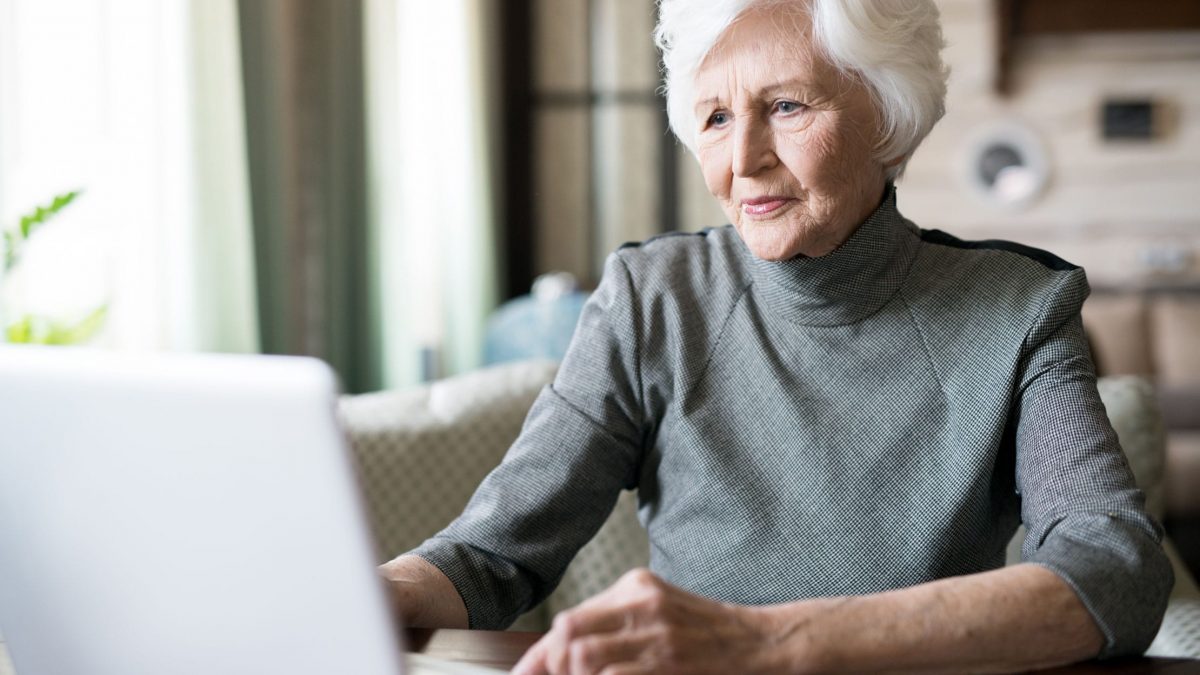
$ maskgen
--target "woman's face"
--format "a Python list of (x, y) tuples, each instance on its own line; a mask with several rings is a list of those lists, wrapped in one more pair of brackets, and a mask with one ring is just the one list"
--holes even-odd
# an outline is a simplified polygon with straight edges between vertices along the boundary
[(880, 202), (885, 184), (885, 166), (871, 155), (878, 138), (877, 117), (868, 91), (857, 79), (841, 74), (821, 57), (811, 44), (809, 20), (804, 14), (775, 5), (751, 10), (726, 33), (701, 65), (695, 80), (695, 110), (698, 127), (698, 155), (707, 187), (718, 200), (749, 249), (759, 258), (774, 260), (825, 255), (844, 242)]

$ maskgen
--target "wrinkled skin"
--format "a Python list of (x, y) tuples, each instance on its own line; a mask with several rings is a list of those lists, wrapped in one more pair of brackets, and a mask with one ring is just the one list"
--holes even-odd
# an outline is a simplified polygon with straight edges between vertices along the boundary
[[(794, 8), (776, 6), (750, 11), (724, 35), (699, 69), (694, 85), (698, 156), (705, 182), (751, 251), (761, 259), (776, 260), (827, 254), (844, 242), (880, 202), (884, 188), (886, 167), (902, 161), (903, 157), (884, 163), (873, 157), (879, 141), (878, 116), (868, 90), (857, 77), (839, 72), (812, 46), (808, 18)], [(742, 200), (776, 196), (788, 200), (779, 208), (763, 216), (749, 213)]]
[(757, 672), (767, 654), (761, 647), (769, 637), (757, 609), (720, 603), (691, 594), (669, 584), (644, 569), (629, 572), (608, 590), (557, 616), (550, 632), (529, 651), (512, 672), (521, 675), (641, 674)]

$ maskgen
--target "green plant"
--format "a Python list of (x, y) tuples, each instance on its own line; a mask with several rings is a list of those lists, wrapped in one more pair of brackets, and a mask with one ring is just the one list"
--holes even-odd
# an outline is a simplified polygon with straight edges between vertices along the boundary
[[(5, 323), (4, 330), (6, 340), (11, 343), (63, 345), (83, 343), (92, 338), (103, 326), (107, 313), (107, 304), (91, 311), (81, 321), (65, 322), (39, 315), (25, 314)], [(57, 195), (47, 204), (38, 206), (20, 218), (16, 227), (3, 231), (4, 249), (4, 270), (6, 276), (18, 267), (25, 248), (32, 236), (78, 197), (82, 192), (77, 190)]]
[(16, 267), (25, 246), (33, 233), (39, 229), (79, 196), (82, 191), (71, 191), (54, 197), (50, 203), (44, 206), (38, 206), (32, 211), (21, 217), (16, 228), (4, 232), (5, 252), (5, 272), (9, 272)]

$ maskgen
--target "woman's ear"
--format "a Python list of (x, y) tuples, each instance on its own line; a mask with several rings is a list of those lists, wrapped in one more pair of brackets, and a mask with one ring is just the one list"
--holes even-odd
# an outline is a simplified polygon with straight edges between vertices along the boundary
[(906, 159), (907, 155), (901, 155), (891, 160), (889, 160), (884, 163), (884, 167), (888, 169), (892, 168), (900, 164)]

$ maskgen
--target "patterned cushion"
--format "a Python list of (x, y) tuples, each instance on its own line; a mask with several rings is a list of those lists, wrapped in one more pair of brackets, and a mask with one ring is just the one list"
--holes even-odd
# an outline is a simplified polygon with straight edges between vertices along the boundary
[[(410, 389), (342, 397), (338, 410), (356, 457), (365, 500), (382, 562), (413, 548), (458, 516), (482, 479), (498, 463), (517, 436), (530, 406), (543, 386), (552, 381), (558, 363), (550, 360), (534, 360), (482, 369), (461, 376)], [(546, 630), (549, 618), (543, 605), (523, 617), (511, 627), (515, 630)]]
[(1165, 432), (1156, 401), (1154, 388), (1145, 378), (1134, 376), (1102, 377), (1098, 382), (1098, 389), (1111, 423), (1117, 434), (1139, 487), (1146, 493), (1148, 511), (1158, 519), (1162, 520), (1164, 506), (1163, 473), (1165, 458)]
[(637, 502), (636, 493), (627, 491), (622, 493), (612, 514), (593, 539), (579, 552), (566, 571), (558, 587), (545, 601), (546, 610), (551, 617), (558, 612), (574, 606), (609, 587), (625, 572), (636, 567), (646, 567), (649, 563), (649, 547), (647, 535), (636, 515)]
[(1161, 629), (1147, 651), (1148, 655), (1162, 657), (1200, 658), (1200, 599), (1194, 597), (1176, 598), (1172, 597), (1168, 605)]
[(339, 412), (358, 461), (366, 502), (383, 561), (415, 547), (457, 517), (480, 482), (501, 459), (518, 434), (528, 410), (541, 388), (551, 380), (557, 367), (554, 361), (530, 361), (484, 369), (413, 389), (342, 397)]
[(1151, 656), (1200, 658), (1200, 594), (1195, 581), (1189, 573), (1173, 543), (1169, 540), (1164, 540), (1164, 549), (1176, 572), (1176, 584), (1170, 597), (1166, 614), (1159, 632), (1147, 651)]

